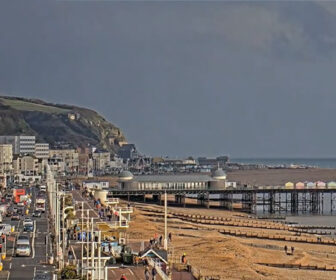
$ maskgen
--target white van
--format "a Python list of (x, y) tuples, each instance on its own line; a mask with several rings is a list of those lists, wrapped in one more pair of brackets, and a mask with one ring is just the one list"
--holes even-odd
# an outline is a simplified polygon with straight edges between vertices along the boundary
[(8, 235), (12, 232), (11, 231), (12, 226), (9, 224), (0, 224), (0, 235), (3, 234)]

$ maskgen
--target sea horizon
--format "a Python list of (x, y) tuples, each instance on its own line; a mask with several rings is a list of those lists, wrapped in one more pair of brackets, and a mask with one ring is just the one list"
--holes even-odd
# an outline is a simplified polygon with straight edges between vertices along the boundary
[(292, 157), (294, 158), (286, 157), (273, 157), (275, 158), (267, 157), (259, 157), (261, 158), (256, 157), (254, 158), (250, 157), (242, 158), (237, 157), (235, 158), (230, 158), (230, 163), (249, 164), (261, 164), (269, 166), (284, 166), (297, 165), (313, 167), (322, 168), (336, 169), (336, 158), (322, 158), (324, 157), (318, 158), (308, 158)]

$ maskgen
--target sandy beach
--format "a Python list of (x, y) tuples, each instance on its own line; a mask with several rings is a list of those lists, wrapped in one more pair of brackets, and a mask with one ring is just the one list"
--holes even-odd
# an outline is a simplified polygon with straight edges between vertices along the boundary
[[(168, 227), (173, 236), (173, 259), (178, 262), (184, 252), (197, 275), (215, 277), (215, 279), (306, 279), (309, 272), (309, 279), (336, 279), (336, 272), (301, 269), (294, 269), (270, 267), (264, 264), (312, 266), (332, 268), (336, 261), (336, 251), (335, 246), (285, 241), (281, 241), (258, 238), (248, 238), (225, 235), (219, 232), (224, 229), (229, 230), (243, 231), (268, 236), (280, 235), (294, 238), (296, 234), (287, 230), (275, 230), (270, 228), (280, 225), (276, 223), (267, 221), (253, 221), (244, 214), (221, 210), (198, 208), (187, 208), (169, 207)], [(149, 240), (155, 233), (163, 234), (163, 221), (162, 206), (143, 204), (136, 204), (136, 208), (131, 225), (128, 231), (130, 240), (138, 241), (143, 240)], [(215, 218), (227, 218), (235, 221), (236, 226), (206, 225), (179, 218), (172, 213), (209, 216)], [(295, 248), (293, 255), (284, 253), (284, 245)], [(315, 240), (317, 236), (310, 234), (300, 234), (300, 238), (306, 238), (310, 240)], [(246, 227), (246, 223), (256, 223), (265, 228), (256, 228)], [(323, 237), (324, 241), (331, 239), (330, 237)]]

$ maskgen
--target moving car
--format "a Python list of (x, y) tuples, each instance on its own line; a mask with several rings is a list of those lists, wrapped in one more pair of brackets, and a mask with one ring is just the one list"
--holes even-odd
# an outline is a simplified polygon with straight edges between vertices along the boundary
[(13, 213), (12, 217), (11, 215), (11, 220), (20, 220), (20, 218), (19, 214), (15, 213)]
[(16, 256), (25, 256), (29, 257), (31, 253), (30, 244), (17, 244), (16, 249)]
[(42, 213), (41, 211), (37, 210), (35, 210), (33, 214), (33, 217), (41, 217)]
[(24, 211), (24, 208), (23, 207), (19, 207), (19, 209), (18, 207), (16, 213), (19, 215), (23, 215)]
[(23, 226), (29, 225), (33, 225), (33, 220), (29, 218), (25, 218), (23, 222)]
[(16, 244), (19, 245), (30, 245), (29, 237), (26, 235), (19, 235), (17, 239), (17, 240)]
[(33, 224), (28, 224), (24, 225), (23, 231), (26, 232), (33, 232), (34, 231), (34, 227)]

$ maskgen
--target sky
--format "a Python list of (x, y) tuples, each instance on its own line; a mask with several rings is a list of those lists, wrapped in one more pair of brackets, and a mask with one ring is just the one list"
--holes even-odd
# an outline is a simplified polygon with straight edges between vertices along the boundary
[(135, 143), (140, 151), (149, 155), (179, 157), (228, 155), (232, 157), (336, 157), (335, 143), (336, 135), (335, 123), (336, 89), (336, 2), (330, 1), (164, 1), (4, 1), (0, 2), (0, 93), (4, 95), (38, 98), (55, 103), (78, 105), (94, 109), (122, 129), (130, 143)]

